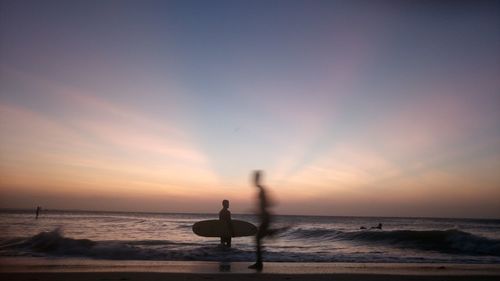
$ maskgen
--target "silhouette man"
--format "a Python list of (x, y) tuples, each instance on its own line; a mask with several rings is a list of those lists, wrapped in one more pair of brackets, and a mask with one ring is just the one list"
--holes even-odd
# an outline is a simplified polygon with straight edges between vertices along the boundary
[(269, 228), (271, 220), (271, 215), (268, 209), (270, 207), (270, 203), (268, 200), (264, 186), (261, 185), (260, 181), (261, 175), (261, 171), (254, 171), (254, 184), (258, 190), (258, 200), (259, 206), (258, 211), (258, 215), (260, 223), (256, 237), (256, 263), (248, 267), (257, 270), (261, 271), (263, 267), (262, 254), (262, 239), (268, 235), (272, 234)]
[(38, 219), (41, 209), (41, 207), (39, 206), (37, 206), (36, 211), (36, 219)]
[(222, 204), (223, 207), (219, 213), (219, 220), (223, 222), (228, 230), (229, 230), (228, 236), (222, 236), (220, 240), (222, 245), (224, 245), (228, 247), (231, 247), (231, 237), (233, 233), (232, 225), (231, 220), (231, 212), (228, 210), (229, 206), (229, 202), (228, 200), (224, 200), (223, 199)]

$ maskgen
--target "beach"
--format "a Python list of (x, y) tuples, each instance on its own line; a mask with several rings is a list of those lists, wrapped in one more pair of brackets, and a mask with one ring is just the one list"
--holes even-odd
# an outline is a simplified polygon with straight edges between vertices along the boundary
[(500, 1), (295, 0), (291, 1), (177, 0), (0, 0), (0, 281), (97, 280), (107, 281), (214, 280), (333, 280), (337, 281), (390, 280), (500, 280), (500, 12)]
[(319, 280), (317, 281), (327, 280), (350, 281), (355, 280), (364, 281), (362, 280), (371, 281), (386, 280), (393, 281), (416, 280), (440, 281), (455, 280), (498, 280), (499, 276), (487, 276), (483, 275), (475, 276), (444, 275), (436, 276), (393, 275), (355, 274), (261, 274), (257, 275), (245, 274), (233, 274), (229, 275), (217, 274), (196, 274), (174, 273), (119, 273), (115, 272), (95, 273), (89, 273), (84, 273), (1, 273), (0, 276), (3, 280), (21, 281), (22, 280), (36, 280), (40, 281), (51, 280), (75, 280), (79, 281), (102, 280), (154, 281), (161, 280), (190, 280), (194, 281), (199, 280), (293, 280)]
[[(190, 228), (197, 221), (213, 218), (213, 214), (167, 214), (52, 211), (34, 222), (30, 213), (9, 211), (0, 213), (0, 225), (3, 229), (0, 241), (0, 280), (244, 280), (496, 280), (500, 279), (498, 220), (442, 219), (278, 216), (276, 226), (292, 225), (292, 227), (275, 239), (266, 240), (264, 269), (261, 273), (247, 268), (254, 262), (255, 251), (252, 237), (234, 238), (232, 248), (221, 247), (218, 239), (195, 236)], [(360, 230), (358, 225), (367, 225), (373, 221), (384, 223), (384, 230)], [(237, 218), (252, 222), (254, 217), (247, 215), (234, 215)]]
[[(252, 262), (255, 258), (255, 243), (253, 237), (238, 237), (233, 239), (233, 248), (220, 247), (219, 238), (201, 237), (193, 233), (192, 226), (199, 221), (213, 219), (217, 214), (178, 214), (66, 211), (47, 211), (36, 221), (29, 211), (2, 211), (0, 217), (0, 257), (82, 258), (101, 260), (197, 261)], [(416, 218), (289, 216), (277, 215), (273, 227), (289, 227), (275, 238), (264, 241), (264, 260), (268, 262), (341, 263), (391, 263), (500, 264), (500, 220)], [(254, 216), (234, 214), (233, 218), (258, 224)], [(383, 229), (363, 230), (359, 226), (370, 226), (380, 222), (384, 224)]]
[[(157, 280), (333, 280), (477, 280), (498, 280), (500, 276), (500, 265), (494, 264), (416, 264), (362, 263), (266, 263), (263, 272), (256, 272), (247, 268), (249, 263), (242, 262), (228, 263), (190, 261), (120, 261), (69, 259), (10, 258), (0, 258), (0, 279), (5, 280)], [(223, 272), (221, 265), (226, 266)]]

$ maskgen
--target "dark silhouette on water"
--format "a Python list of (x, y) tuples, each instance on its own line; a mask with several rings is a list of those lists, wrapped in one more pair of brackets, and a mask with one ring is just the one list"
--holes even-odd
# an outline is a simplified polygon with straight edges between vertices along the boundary
[(222, 204), (223, 207), (219, 213), (219, 220), (226, 224), (227, 229), (229, 229), (229, 236), (225, 236), (220, 238), (220, 240), (221, 244), (227, 246), (227, 247), (231, 247), (231, 237), (233, 234), (233, 230), (231, 220), (231, 212), (228, 210), (229, 206), (229, 202), (228, 200), (224, 200), (223, 199)]
[(38, 219), (41, 209), (41, 207), (39, 206), (37, 206), (36, 210), (35, 214), (36, 212), (36, 219)]
[(248, 267), (257, 270), (261, 271), (263, 267), (262, 252), (262, 239), (269, 235), (273, 235), (275, 231), (270, 229), (271, 218), (271, 214), (268, 209), (271, 205), (267, 196), (264, 186), (261, 185), (261, 171), (254, 171), (254, 184), (258, 190), (258, 201), (259, 205), (258, 212), (258, 216), (260, 223), (256, 237), (256, 263)]
[[(380, 229), (381, 231), (382, 227), (382, 223), (380, 223), (376, 226), (373, 226), (369, 228), (371, 229)], [(368, 228), (364, 226), (362, 226), (361, 225), (360, 229), (364, 230)]]

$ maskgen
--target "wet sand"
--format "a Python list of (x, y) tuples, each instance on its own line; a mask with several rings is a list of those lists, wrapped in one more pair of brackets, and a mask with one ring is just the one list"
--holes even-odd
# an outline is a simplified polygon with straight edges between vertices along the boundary
[(40, 281), (51, 280), (126, 280), (130, 281), (139, 280), (238, 280), (343, 280), (349, 281), (354, 280), (483, 280), (500, 280), (500, 265), (488, 264), (393, 264), (385, 263), (381, 264), (373, 263), (266, 263), (263, 271), (259, 273), (247, 268), (250, 263), (241, 262), (233, 263), (203, 262), (144, 261), (119, 261), (97, 260), (67, 259), (13, 258), (0, 258), (0, 280), (36, 280)]
[(263, 273), (259, 274), (212, 274), (164, 273), (131, 272), (123, 273), (114, 272), (110, 273), (105, 272), (99, 273), (69, 273), (0, 273), (0, 278), (4, 280), (19, 281), (23, 280), (40, 281), (52, 280), (57, 281), (69, 280), (82, 281), (98, 280), (107, 281), (115, 280), (126, 281), (149, 281), (172, 280), (186, 281), (211, 280), (237, 280), (241, 281), (248, 280), (300, 280), (321, 281), (325, 280), (348, 281), (352, 281), (356, 280), (361, 281), (380, 281), (384, 280), (391, 281), (405, 281), (420, 280), (433, 281), (476, 280), (480, 281), (499, 280), (499, 276), (487, 276), (483, 275), (477, 276), (427, 276), (405, 275), (385, 275), (363, 274), (267, 274)]

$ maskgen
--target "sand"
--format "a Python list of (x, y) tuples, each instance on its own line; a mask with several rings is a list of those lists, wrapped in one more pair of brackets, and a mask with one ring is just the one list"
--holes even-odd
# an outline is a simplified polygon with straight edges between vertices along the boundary
[(484, 280), (500, 280), (500, 265), (489, 264), (485, 265), (457, 264), (416, 264), (362, 263), (266, 263), (263, 271), (259, 273), (247, 268), (250, 263), (239, 262), (235, 263), (201, 262), (147, 261), (119, 261), (97, 260), (66, 259), (14, 258), (0, 258), (0, 280), (36, 280), (40, 281), (51, 280), (120, 280), (125, 281), (142, 280), (146, 281), (167, 280), (235, 280), (239, 281), (250, 280), (360, 280)]
[(259, 274), (206, 274), (202, 273), (198, 274), (180, 273), (163, 273), (131, 272), (121, 273), (115, 272), (109, 273), (105, 272), (97, 273), (66, 273), (0, 273), (1, 280), (10, 280), (14, 281), (21, 280), (43, 281), (47, 280), (62, 281), (72, 280), (79, 281), (99, 280), (106, 281), (116, 280), (123, 281), (158, 281), (162, 280), (197, 281), (218, 280), (227, 281), (234, 280), (238, 281), (253, 280), (307, 280), (312, 281), (316, 280), (321, 281), (325, 280), (348, 281), (352, 281), (356, 280), (361, 281), (365, 280), (374, 281), (400, 281), (425, 280), (429, 281), (476, 280), (499, 280), (499, 276), (426, 276), (402, 275), (345, 274), (267, 274), (263, 273)]

